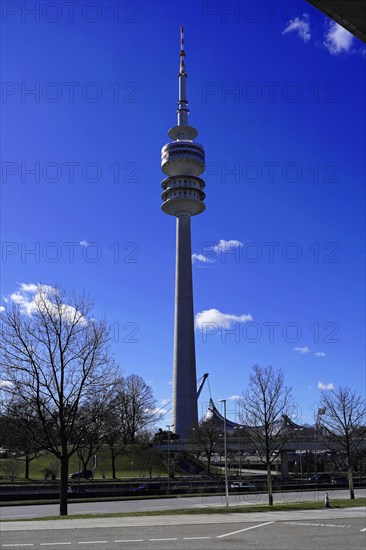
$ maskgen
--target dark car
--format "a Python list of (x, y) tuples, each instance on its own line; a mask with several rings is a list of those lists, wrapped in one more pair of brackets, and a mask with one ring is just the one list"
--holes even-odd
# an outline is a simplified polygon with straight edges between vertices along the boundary
[(137, 492), (142, 491), (146, 491), (148, 489), (147, 485), (143, 484), (138, 485), (140, 486), (136, 486), (131, 489), (131, 491)]
[(91, 470), (86, 470), (86, 473), (83, 469), (79, 471), (69, 475), (69, 478), (73, 479), (75, 478), (79, 478), (86, 479), (93, 478), (93, 471)]
[(309, 477), (309, 481), (316, 483), (331, 483), (331, 475), (328, 473), (317, 473)]
[(335, 476), (331, 478), (331, 483), (337, 485), (348, 485), (349, 483), (348, 477), (346, 476)]

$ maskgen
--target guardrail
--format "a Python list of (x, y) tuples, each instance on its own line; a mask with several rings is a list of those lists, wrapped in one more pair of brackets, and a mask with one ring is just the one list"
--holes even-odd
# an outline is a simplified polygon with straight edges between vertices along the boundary
[[(85, 483), (80, 485), (70, 483), (70, 486), (74, 487), (74, 491), (69, 493), (70, 499), (75, 499), (127, 497), (155, 496), (197, 494), (216, 494), (225, 492), (225, 482), (220, 480), (194, 481), (175, 480), (171, 479), (169, 485), (167, 481), (144, 481), (137, 484), (121, 482), (107, 485), (102, 483), (95, 484)], [(1, 502), (54, 499), (59, 499), (59, 490), (54, 486), (20, 486), (14, 487), (0, 486)], [(273, 492), (310, 491), (328, 489), (347, 489), (349, 485), (339, 485), (328, 483), (314, 483), (307, 480), (302, 482), (296, 481), (278, 481), (273, 479)], [(230, 490), (230, 494), (246, 494), (267, 492), (267, 484), (265, 480), (251, 480), (257, 487), (253, 490), (241, 489)], [(356, 479), (354, 483), (355, 488), (366, 487), (366, 482)], [(233, 478), (230, 482), (239, 480)]]

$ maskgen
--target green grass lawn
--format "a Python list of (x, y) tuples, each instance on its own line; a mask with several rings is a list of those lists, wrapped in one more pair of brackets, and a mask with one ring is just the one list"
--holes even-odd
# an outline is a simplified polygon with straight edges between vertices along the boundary
[[(145, 455), (138, 446), (130, 445), (123, 454), (118, 456), (116, 460), (116, 474), (117, 478), (145, 477), (149, 477), (149, 470)], [(43, 452), (30, 463), (30, 479), (44, 481), (44, 476), (43, 471), (53, 462), (56, 460), (54, 456), (47, 452)], [(106, 449), (101, 449), (97, 454), (97, 467), (95, 471), (95, 479), (112, 479), (112, 468), (110, 455)], [(82, 468), (76, 453), (70, 458), (69, 467), (69, 473), (75, 472)], [(162, 466), (153, 470), (153, 477), (164, 477), (168, 474), (166, 469), (163, 464)], [(24, 459), (20, 458), (18, 460), (21, 466), (19, 475), (16, 477), (16, 481), (24, 480), (25, 468), (25, 463)], [(0, 461), (0, 479), (4, 481), (8, 481), (4, 467), (6, 460), (2, 458)], [(91, 462), (87, 468), (92, 469)]]

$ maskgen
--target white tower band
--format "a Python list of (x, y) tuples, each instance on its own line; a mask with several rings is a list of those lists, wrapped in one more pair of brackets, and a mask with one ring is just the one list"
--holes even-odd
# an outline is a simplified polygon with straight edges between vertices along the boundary
[(173, 140), (162, 148), (161, 157), (161, 169), (168, 177), (162, 181), (162, 209), (165, 213), (176, 217), (176, 272), (175, 305), (174, 359), (173, 382), (173, 431), (183, 438), (189, 437), (198, 422), (197, 401), (193, 298), (190, 217), (205, 211), (204, 181), (199, 177), (205, 169), (205, 155), (203, 146), (194, 140), (198, 134), (197, 130), (188, 124), (188, 103), (186, 95), (186, 86), (187, 74), (185, 70), (184, 30), (182, 25), (181, 29), (180, 68), (178, 79), (179, 83), (179, 94), (177, 116), (177, 125), (169, 130), (168, 135)]

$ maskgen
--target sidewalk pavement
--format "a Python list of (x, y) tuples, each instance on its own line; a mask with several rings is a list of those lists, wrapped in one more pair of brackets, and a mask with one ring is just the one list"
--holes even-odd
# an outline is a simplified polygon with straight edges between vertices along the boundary
[(366, 518), (366, 507), (354, 507), (352, 508), (332, 508), (313, 510), (244, 513), (206, 514), (182, 515), (146, 516), (116, 517), (104, 518), (96, 517), (88, 519), (71, 519), (57, 520), (0, 522), (0, 531), (26, 531), (33, 530), (99, 528), (154, 526), (181, 525), (245, 523), (251, 523), (271, 521), (278, 522), (292, 520), (296, 521), (313, 520), (328, 520), (358, 518)]

